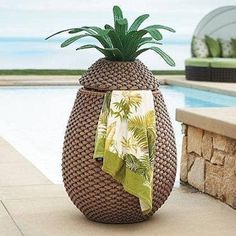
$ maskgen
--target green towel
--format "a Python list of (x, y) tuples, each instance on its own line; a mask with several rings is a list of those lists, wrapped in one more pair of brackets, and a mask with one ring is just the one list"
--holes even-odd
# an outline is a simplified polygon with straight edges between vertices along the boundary
[(96, 134), (94, 158), (103, 158), (103, 163), (102, 170), (111, 175), (112, 177), (123, 185), (125, 191), (139, 198), (141, 210), (142, 210), (143, 214), (147, 214), (151, 211), (152, 207), (153, 167), (155, 152), (156, 129), (155, 124), (155, 113), (153, 96), (151, 91), (147, 90), (136, 90), (128, 91), (116, 90), (105, 94), (103, 105), (100, 115)]

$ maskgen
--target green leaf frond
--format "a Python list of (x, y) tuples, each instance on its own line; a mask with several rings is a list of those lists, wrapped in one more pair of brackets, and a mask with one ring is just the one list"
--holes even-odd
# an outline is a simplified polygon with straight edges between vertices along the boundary
[[(90, 37), (96, 40), (100, 45), (94, 44), (86, 44), (81, 46), (77, 48), (77, 50), (88, 49), (92, 48), (97, 50), (104, 55), (106, 59), (113, 61), (133, 61), (141, 54), (149, 50), (151, 50), (158, 54), (171, 66), (175, 65), (174, 60), (158, 47), (151, 46), (154, 44), (159, 45), (163, 44), (161, 42), (163, 36), (160, 30), (165, 30), (171, 32), (175, 32), (175, 30), (167, 26), (161, 25), (152, 25), (139, 29), (142, 24), (149, 16), (148, 14), (141, 15), (135, 19), (133, 23), (129, 27), (128, 20), (123, 17), (123, 13), (119, 6), (114, 6), (113, 9), (114, 26), (107, 24), (102, 28), (95, 26), (87, 26), (65, 29), (53, 34), (45, 39), (48, 39), (62, 33), (67, 33), (74, 36), (70, 37), (61, 44), (62, 48), (66, 47), (86, 37)], [(144, 44), (147, 47), (143, 48)]]

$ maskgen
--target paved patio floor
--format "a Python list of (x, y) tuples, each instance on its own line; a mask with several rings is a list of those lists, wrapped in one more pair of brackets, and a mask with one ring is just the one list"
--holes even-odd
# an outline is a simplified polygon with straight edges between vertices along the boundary
[(146, 235), (150, 236), (187, 235), (192, 236), (199, 235), (236, 236), (236, 210), (207, 195), (199, 193), (194, 190), (184, 186), (174, 189), (169, 198), (160, 210), (148, 221), (136, 224), (128, 225), (113, 225), (96, 223), (88, 221), (73, 205), (68, 198), (62, 185), (55, 185), (8, 143), (4, 139), (0, 138), (0, 236), (16, 236), (20, 235), (33, 236), (101, 236), (111, 235), (115, 236)]

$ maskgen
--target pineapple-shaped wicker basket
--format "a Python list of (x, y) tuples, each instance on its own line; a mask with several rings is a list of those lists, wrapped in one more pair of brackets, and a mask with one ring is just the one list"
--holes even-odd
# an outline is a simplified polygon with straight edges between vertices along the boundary
[[(69, 120), (65, 136), (63, 152), (62, 168), (64, 185), (69, 196), (72, 201), (88, 219), (99, 222), (108, 223), (133, 223), (143, 221), (147, 219), (157, 211), (167, 199), (173, 187), (176, 173), (176, 150), (173, 131), (169, 116), (161, 93), (159, 89), (159, 84), (157, 80), (144, 64), (136, 58), (141, 52), (137, 51), (145, 42), (154, 43), (147, 36), (144, 40), (144, 34), (149, 34), (154, 38), (156, 43), (161, 39), (161, 35), (157, 27), (171, 30), (170, 28), (158, 25), (141, 30), (137, 30), (140, 25), (149, 15), (144, 15), (137, 18), (128, 31), (127, 26), (127, 20), (123, 18), (122, 12), (119, 7), (115, 6), (114, 9), (115, 28), (106, 25), (104, 30), (97, 27), (87, 27), (68, 29), (69, 33), (77, 33), (85, 31), (89, 34), (99, 40), (100, 44), (105, 44), (104, 49), (98, 47), (93, 45), (86, 45), (79, 48), (80, 49), (90, 48), (94, 47), (104, 54), (106, 58), (99, 60), (92, 65), (85, 74), (81, 77), (80, 83), (83, 87), (79, 89)], [(156, 153), (154, 163), (153, 194), (153, 204), (152, 211), (147, 215), (143, 215), (140, 206), (138, 198), (124, 191), (122, 185), (116, 181), (108, 174), (101, 170), (102, 161), (93, 159), (96, 132), (99, 116), (102, 106), (105, 93), (112, 90), (152, 90), (153, 94), (156, 116), (156, 129), (157, 134), (156, 143)], [(150, 49), (160, 54), (168, 63), (173, 65), (173, 61), (166, 54), (156, 47), (149, 48)], [(81, 37), (80, 34), (65, 41), (62, 45), (63, 47), (68, 45)], [(111, 42), (111, 48), (106, 48), (108, 42)], [(120, 42), (116, 40), (118, 35)], [(129, 50), (131, 45), (133, 50)]]
[[(92, 220), (107, 223), (132, 223), (142, 221), (149, 217), (165, 202), (171, 191), (174, 183), (176, 171), (176, 152), (173, 132), (171, 124), (162, 95), (159, 89), (158, 81), (156, 79), (143, 63), (137, 60), (134, 62), (112, 62), (104, 59), (100, 59), (90, 67), (88, 71), (80, 80), (81, 84), (85, 87), (79, 89), (69, 121), (65, 137), (63, 156), (63, 179), (66, 190), (74, 204), (81, 210), (86, 217)], [(150, 214), (144, 216), (141, 211), (138, 198), (124, 191), (122, 186), (101, 169), (102, 163), (93, 159), (95, 136), (96, 130), (105, 92), (114, 89), (141, 89), (139, 90), (151, 89), (153, 92), (156, 116), (157, 137), (156, 142), (156, 154), (154, 168), (153, 193), (153, 208)]]

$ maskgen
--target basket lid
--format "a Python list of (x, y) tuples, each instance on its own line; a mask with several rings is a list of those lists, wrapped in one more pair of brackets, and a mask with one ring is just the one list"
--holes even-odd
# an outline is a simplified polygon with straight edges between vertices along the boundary
[(86, 88), (105, 91), (108, 90), (115, 90), (113, 89), (120, 90), (125, 89), (132, 90), (147, 90), (145, 89), (155, 90), (159, 88), (159, 83), (157, 79), (153, 75), (151, 71), (138, 59), (134, 61), (130, 62), (114, 61), (110, 61), (103, 58), (96, 61), (79, 80), (81, 85), (82, 85)]

